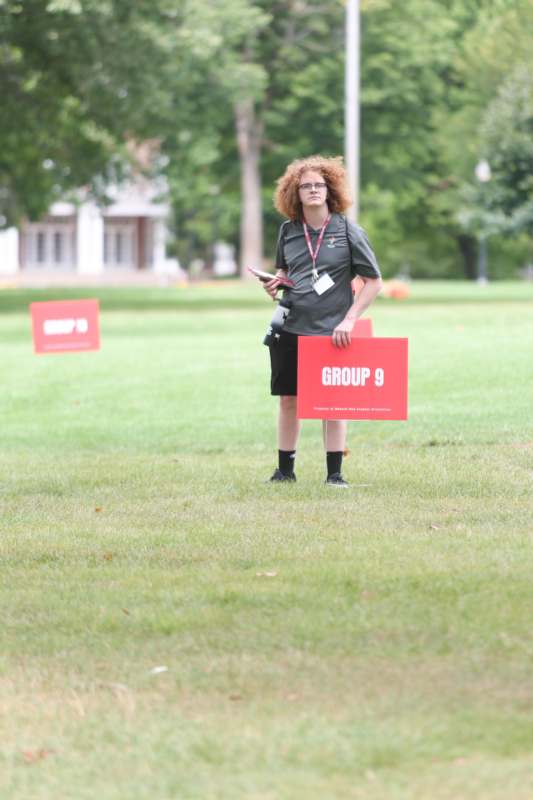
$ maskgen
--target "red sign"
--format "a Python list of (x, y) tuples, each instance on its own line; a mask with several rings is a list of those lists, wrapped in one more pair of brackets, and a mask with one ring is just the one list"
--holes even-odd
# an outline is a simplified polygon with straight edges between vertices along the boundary
[(369, 318), (363, 318), (357, 320), (352, 331), (352, 337), (373, 337), (372, 320)]
[(39, 354), (50, 353), (98, 350), (100, 346), (99, 333), (99, 304), (97, 299), (81, 300), (41, 302), (34, 302), (30, 306), (34, 347), (34, 351)]
[(348, 348), (338, 348), (333, 345), (330, 337), (303, 337), (298, 338), (298, 370), (297, 413), (299, 418), (401, 420), (407, 419), (407, 394), (408, 340), (404, 338), (354, 338)]

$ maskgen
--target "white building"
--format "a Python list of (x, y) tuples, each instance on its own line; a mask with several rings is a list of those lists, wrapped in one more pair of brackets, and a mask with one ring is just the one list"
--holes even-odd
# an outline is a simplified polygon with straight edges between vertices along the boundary
[(38, 222), (24, 222), (19, 229), (13, 228), (0, 232), (0, 280), (27, 283), (44, 281), (63, 282), (120, 282), (121, 277), (128, 280), (145, 279), (149, 282), (176, 277), (181, 273), (177, 262), (166, 258), (168, 205), (158, 199), (159, 187), (149, 180), (139, 179), (127, 186), (108, 191), (113, 203), (103, 208), (88, 199), (80, 203), (60, 202), (53, 204), (45, 217)]

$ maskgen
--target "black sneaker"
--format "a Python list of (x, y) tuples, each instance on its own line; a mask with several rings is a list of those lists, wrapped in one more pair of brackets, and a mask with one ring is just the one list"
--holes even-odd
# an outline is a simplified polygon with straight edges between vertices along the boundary
[(293, 473), (289, 475), (285, 474), (278, 469), (276, 469), (271, 477), (268, 482), (296, 482), (296, 475)]
[(326, 478), (325, 484), (327, 485), (345, 488), (349, 486), (348, 482), (344, 479), (341, 473), (333, 473)]

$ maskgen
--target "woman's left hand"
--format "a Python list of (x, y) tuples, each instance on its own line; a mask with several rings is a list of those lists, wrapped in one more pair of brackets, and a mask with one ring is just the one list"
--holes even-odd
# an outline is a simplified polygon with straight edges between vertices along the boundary
[(342, 348), (345, 348), (349, 346), (351, 342), (351, 336), (354, 324), (354, 323), (346, 319), (345, 318), (334, 330), (332, 336), (332, 341), (334, 346)]

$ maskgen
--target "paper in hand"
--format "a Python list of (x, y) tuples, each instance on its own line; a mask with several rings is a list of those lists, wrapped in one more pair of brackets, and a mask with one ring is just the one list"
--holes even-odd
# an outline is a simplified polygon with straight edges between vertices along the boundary
[(277, 275), (272, 274), (252, 267), (248, 267), (248, 271), (249, 271), (257, 277), (263, 282), (267, 282), (276, 278), (279, 282), (280, 286), (289, 288), (294, 286), (294, 282), (287, 278)]

